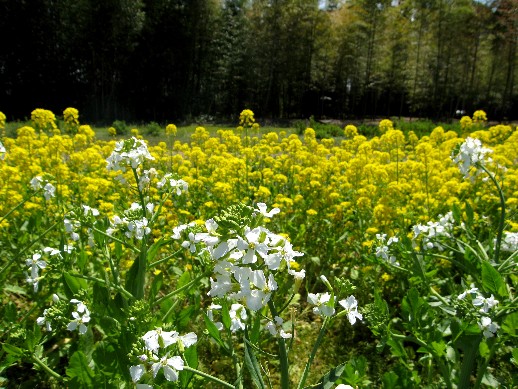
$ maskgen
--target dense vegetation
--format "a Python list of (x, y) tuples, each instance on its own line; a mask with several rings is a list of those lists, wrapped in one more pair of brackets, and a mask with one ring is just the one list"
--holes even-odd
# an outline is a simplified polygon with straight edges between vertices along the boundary
[[(157, 130), (157, 124), (148, 126), (155, 142), (147, 143), (135, 127), (121, 139), (113, 126), (100, 132), (80, 123), (77, 109), (67, 108), (58, 122), (52, 112), (36, 108), (30, 118), (7, 137), (5, 116), (0, 112), (0, 321), (0, 385), (8, 387), (163, 388), (304, 388), (335, 389), (368, 388), (446, 388), (515, 387), (518, 383), (518, 299), (516, 295), (518, 247), (518, 174), (517, 165), (518, 129), (508, 125), (489, 126), (483, 110), (464, 117), (447, 131), (440, 126), (419, 137), (414, 130), (401, 131), (388, 119), (380, 121), (374, 134), (366, 138), (355, 125), (348, 125), (335, 137), (317, 138), (317, 131), (307, 127), (302, 134), (262, 130), (249, 109), (241, 112), (239, 126), (210, 132), (202, 126), (187, 132), (171, 124)], [(336, 129), (320, 126), (320, 135)]]
[(470, 112), (483, 105), (492, 119), (512, 118), (518, 112), (517, 65), (518, 17), (515, 0), (393, 0), (158, 0), (44, 0), (22, 1), (0, 0), (0, 106), (10, 120), (23, 118), (37, 106), (60, 112), (70, 104), (78, 107), (87, 121), (110, 123), (114, 120), (167, 122), (204, 116), (227, 119), (247, 106), (269, 118), (347, 117), (368, 115), (450, 117), (458, 110)]

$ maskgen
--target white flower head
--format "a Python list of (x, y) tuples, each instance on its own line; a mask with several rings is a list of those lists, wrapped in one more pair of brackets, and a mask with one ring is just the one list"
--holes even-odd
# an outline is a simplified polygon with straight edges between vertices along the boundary
[(495, 335), (499, 328), (498, 324), (492, 322), (491, 318), (487, 317), (482, 317), (478, 324), (479, 328), (483, 331), (483, 335), (487, 338), (493, 337)]
[(486, 158), (487, 154), (492, 153), (492, 150), (487, 148), (482, 147), (482, 142), (478, 139), (469, 137), (452, 153), (451, 157), (452, 161), (458, 165), (459, 169), (466, 179), (470, 174), (471, 169), (478, 166), (477, 171), (481, 170), (479, 166), (484, 166), (486, 162), (492, 161), (490, 158)]
[(144, 373), (145, 373), (145, 366), (141, 364), (133, 366), (130, 367), (130, 374), (133, 382), (135, 383), (139, 381)]
[(323, 293), (319, 293), (315, 294), (311, 293), (308, 294), (308, 301), (310, 304), (317, 305), (313, 309), (314, 314), (321, 316), (323, 315), (327, 317), (330, 317), (334, 315), (335, 311), (334, 307), (331, 304), (331, 297), (330, 293), (327, 292)]
[(273, 321), (269, 321), (265, 327), (270, 333), (272, 336), (279, 337), (286, 339), (292, 338), (292, 334), (284, 331), (283, 327), (283, 323), (284, 323), (283, 319), (278, 316), (276, 316)]
[(149, 331), (141, 338), (144, 340), (146, 349), (154, 353), (156, 353), (160, 347), (165, 348), (178, 341), (178, 332), (174, 331), (164, 331), (160, 328)]
[(340, 300), (339, 303), (344, 309), (347, 313), (348, 319), (351, 325), (355, 324), (357, 319), (362, 320), (363, 316), (357, 310), (357, 301), (354, 296), (353, 297), (352, 295), (343, 300)]
[(184, 362), (180, 356), (174, 356), (170, 358), (164, 355), (159, 361), (152, 364), (153, 377), (154, 375), (155, 379), (158, 373), (161, 368), (163, 369), (165, 378), (169, 381), (174, 382), (178, 380), (178, 371), (183, 370), (184, 366)]
[(257, 203), (257, 208), (253, 210), (261, 214), (265, 217), (270, 218), (274, 216), (276, 214), (280, 213), (280, 209), (278, 208), (274, 208), (267, 212), (267, 205), (264, 203)]

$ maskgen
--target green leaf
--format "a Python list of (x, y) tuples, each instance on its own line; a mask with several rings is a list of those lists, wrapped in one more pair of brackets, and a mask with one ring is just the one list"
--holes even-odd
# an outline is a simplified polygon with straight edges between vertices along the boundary
[(75, 277), (67, 272), (64, 272), (63, 275), (65, 284), (68, 288), (69, 292), (71, 292), (72, 296), (68, 296), (66, 297), (71, 297), (74, 295), (78, 294), (81, 289), (85, 289), (87, 288), (87, 284), (85, 280)]
[[(184, 351), (184, 357), (186, 361), (188, 366), (196, 369), (198, 365), (198, 357), (197, 350), (195, 344)], [(180, 374), (180, 382), (182, 387), (186, 388), (188, 385), (194, 374), (194, 373), (186, 371), (182, 371)]]
[(516, 366), (518, 366), (518, 348), (514, 348), (512, 352), (512, 357), (511, 362)]
[(391, 371), (389, 371), (384, 374), (382, 378), (383, 384), (383, 388), (386, 389), (394, 389), (399, 387), (398, 385), (398, 381), (399, 377), (395, 372)]
[(224, 325), (225, 329), (229, 330), (231, 326), (231, 317), (230, 317), (228, 304), (226, 301), (222, 303), (222, 311), (221, 309), (222, 315), (222, 324)]
[(155, 299), (159, 292), (163, 283), (163, 274), (161, 271), (159, 274), (154, 277), (151, 286), (150, 294), (150, 298)]
[(481, 341), (479, 345), (479, 352), (481, 357), (485, 359), (489, 356), (490, 352), (490, 350), (488, 345), (486, 341)]
[(23, 350), (15, 346), (5, 343), (1, 345), (3, 346), (2, 347), (5, 352), (11, 356), (16, 358), (17, 359), (23, 356)]
[(76, 351), (72, 356), (69, 361), (69, 365), (66, 370), (66, 375), (72, 379), (72, 383), (81, 387), (93, 387), (93, 383), (94, 373), (90, 367), (89, 367), (87, 359), (84, 353), (80, 351)]
[(205, 323), (208, 333), (224, 351), (226, 354), (230, 354), (225, 344), (221, 338), (220, 332), (219, 331), (215, 325), (205, 313), (204, 315), (204, 319)]
[(483, 287), (486, 291), (502, 297), (506, 296), (506, 287), (503, 279), (499, 272), (487, 261), (483, 261), (481, 264), (482, 268), (482, 281)]
[(509, 335), (513, 337), (518, 337), (518, 312), (514, 312), (506, 317), (503, 321), (502, 324), (502, 330)]
[(148, 263), (149, 263), (153, 262), (159, 250), (166, 242), (163, 238), (162, 236), (158, 241), (154, 242), (148, 249), (147, 254), (147, 259)]
[(266, 389), (266, 387), (262, 377), (261, 370), (260, 366), (255, 355), (254, 349), (250, 346), (248, 338), (248, 333), (245, 327), (244, 341), (245, 353), (245, 364), (256, 387), (262, 389)]
[(346, 363), (344, 363), (339, 365), (332, 369), (323, 376), (315, 386), (311, 386), (311, 388), (320, 389), (329, 389), (333, 387), (335, 383), (341, 376), (345, 369)]

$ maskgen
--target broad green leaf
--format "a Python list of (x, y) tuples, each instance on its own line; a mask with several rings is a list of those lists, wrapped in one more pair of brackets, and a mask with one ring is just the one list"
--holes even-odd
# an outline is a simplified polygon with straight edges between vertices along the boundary
[(151, 286), (150, 294), (150, 298), (155, 299), (159, 292), (161, 288), (163, 281), (163, 274), (161, 271), (159, 274), (154, 277)]
[(256, 358), (254, 349), (250, 346), (247, 334), (247, 331), (245, 327), (244, 343), (245, 351), (245, 364), (256, 387), (260, 389), (266, 389), (265, 383), (264, 383), (261, 372), (261, 368)]
[(71, 378), (73, 383), (82, 387), (93, 387), (93, 383), (94, 373), (90, 367), (89, 367), (87, 359), (84, 353), (80, 351), (76, 351), (70, 359), (69, 364), (66, 370), (67, 376)]
[(483, 261), (481, 264), (482, 268), (482, 279), (483, 287), (486, 291), (502, 297), (506, 296), (506, 289), (505, 284), (502, 277), (498, 271), (487, 261)]
[(479, 345), (479, 352), (481, 357), (485, 359), (489, 356), (490, 352), (490, 350), (486, 341), (481, 341)]
[(319, 380), (318, 384), (311, 386), (311, 388), (320, 389), (329, 389), (334, 387), (335, 383), (341, 376), (345, 369), (346, 363), (344, 363), (339, 365), (332, 369), (328, 372)]
[(506, 317), (503, 321), (502, 324), (502, 330), (509, 335), (513, 337), (518, 337), (518, 312), (514, 312)]

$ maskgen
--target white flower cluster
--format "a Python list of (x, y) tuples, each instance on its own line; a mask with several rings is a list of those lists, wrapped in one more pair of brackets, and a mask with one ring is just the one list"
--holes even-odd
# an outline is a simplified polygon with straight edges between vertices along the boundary
[(108, 235), (112, 235), (117, 231), (123, 232), (130, 239), (134, 237), (140, 241), (144, 236), (149, 234), (151, 230), (148, 226), (149, 221), (145, 214), (153, 215), (154, 207), (153, 203), (147, 203), (145, 212), (141, 205), (133, 202), (128, 210), (124, 211), (124, 215), (122, 218), (117, 215), (114, 216), (110, 222), (110, 226), (106, 232)]
[[(323, 293), (319, 293), (315, 294), (311, 293), (308, 294), (308, 302), (313, 305), (313, 313), (320, 316), (332, 317), (335, 313), (334, 302), (334, 297), (330, 293), (327, 292)], [(351, 325), (355, 325), (357, 318), (361, 321), (363, 317), (361, 313), (358, 312), (358, 303), (355, 297), (352, 295), (338, 302), (344, 309), (345, 314), (346, 314)]]
[(157, 189), (162, 189), (162, 188), (166, 189), (170, 188), (175, 192), (178, 197), (183, 193), (188, 191), (188, 183), (182, 179), (177, 180), (172, 178), (174, 176), (170, 173), (167, 173), (157, 184)]
[[(180, 335), (175, 331), (164, 331), (160, 328), (148, 332), (141, 338), (144, 342), (145, 346), (145, 353), (138, 357), (142, 363), (130, 367), (130, 374), (134, 383), (138, 382), (142, 377), (146, 371), (146, 365), (151, 369), (154, 379), (162, 368), (166, 380), (173, 382), (178, 381), (178, 372), (184, 369), (184, 361), (180, 356), (172, 355), (172, 350), (166, 350), (173, 345), (177, 345), (180, 350), (192, 346), (197, 342), (197, 338), (196, 334), (192, 332), (184, 335)], [(166, 351), (161, 355), (161, 349)]]
[(56, 189), (51, 183), (46, 180), (45, 180), (40, 176), (35, 176), (30, 182), (32, 189), (36, 191), (42, 189), (43, 187), (43, 194), (46, 200), (48, 201), (51, 197), (55, 197), (55, 193)]
[(444, 249), (440, 242), (439, 243), (438, 238), (443, 237), (451, 238), (451, 232), (453, 228), (454, 219), (451, 211), (444, 216), (440, 216), (439, 221), (435, 222), (429, 221), (426, 225), (418, 224), (413, 227), (413, 232), (414, 234), (413, 239), (415, 240), (422, 235), (422, 246), (424, 250), (434, 249), (434, 247), (440, 250)]
[(0, 140), (0, 160), (3, 160), (5, 156), (6, 150), (6, 149)]
[(72, 313), (73, 320), (71, 320), (67, 327), (68, 331), (73, 331), (77, 329), (80, 335), (84, 335), (87, 330), (86, 324), (90, 321), (90, 312), (86, 306), (82, 301), (75, 299), (71, 299), (70, 303), (75, 305), (75, 309)]
[[(278, 287), (274, 274), (281, 269), (286, 268), (288, 273), (297, 279), (302, 279), (306, 276), (304, 270), (298, 272), (291, 268), (294, 258), (304, 254), (294, 251), (290, 242), (282, 236), (275, 234), (261, 226), (252, 229), (245, 227), (242, 234), (235, 233), (232, 237), (222, 240), (217, 232), (218, 224), (212, 219), (208, 219), (205, 224), (207, 232), (198, 233), (188, 232), (188, 239), (181, 244), (194, 253), (201, 244), (202, 250), (208, 252), (215, 262), (214, 275), (211, 279), (211, 288), (208, 294), (212, 297), (227, 298), (245, 302), (247, 308), (257, 312), (268, 303), (272, 294)], [(178, 238), (180, 233), (189, 227), (180, 226), (175, 229), (173, 238)], [(261, 207), (255, 210), (256, 214), (269, 214), (261, 202)]]
[(491, 318), (488, 316), (490, 312), (494, 307), (498, 305), (499, 301), (494, 298), (493, 293), (488, 299), (479, 293), (478, 289), (471, 284), (471, 289), (465, 291), (458, 296), (458, 300), (464, 300), (467, 296), (471, 296), (471, 301), (473, 305), (478, 311), (481, 316), (478, 324), (479, 328), (483, 331), (483, 335), (487, 338), (494, 336), (499, 328), (498, 324), (492, 322)]
[(518, 232), (511, 232), (505, 231), (504, 233), (503, 240), (501, 244), (501, 250), (503, 251), (510, 252), (514, 252), (518, 250)]
[[(47, 316), (49, 312), (49, 309), (45, 309), (43, 313), (43, 316), (39, 317), (38, 317), (36, 321), (37, 325), (41, 326), (45, 325), (45, 329), (50, 332), (51, 330), (52, 332), (52, 325), (51, 321)], [(54, 303), (58, 303), (59, 299), (58, 295), (54, 294), (53, 293), (52, 298)]]
[(482, 147), (481, 141), (474, 138), (468, 137), (460, 146), (459, 148), (452, 152), (451, 158), (453, 162), (457, 164), (461, 173), (462, 173), (466, 179), (470, 174), (472, 167), (477, 168), (477, 172), (480, 172), (480, 166), (484, 166), (486, 162), (490, 162), (492, 159), (485, 156), (493, 151), (491, 149)]
[(133, 137), (131, 139), (120, 141), (116, 143), (114, 151), (111, 154), (106, 160), (108, 164), (107, 167), (108, 170), (119, 171), (119, 170), (125, 172), (127, 167), (134, 169), (138, 168), (146, 159), (150, 160), (154, 160), (154, 158), (149, 152), (146, 144), (143, 140), (139, 140)]
[(381, 258), (385, 261), (393, 265), (400, 266), (395, 257), (390, 251), (390, 246), (394, 243), (396, 243), (400, 240), (396, 237), (391, 237), (387, 240), (387, 234), (376, 234), (376, 238), (378, 241), (378, 245), (375, 252), (376, 257)]
[(287, 332), (283, 329), (283, 323), (284, 323), (283, 319), (276, 315), (273, 321), (269, 321), (267, 325), (266, 324), (266, 329), (269, 331), (272, 336), (279, 337), (286, 339), (288, 339), (292, 338), (292, 334)]

